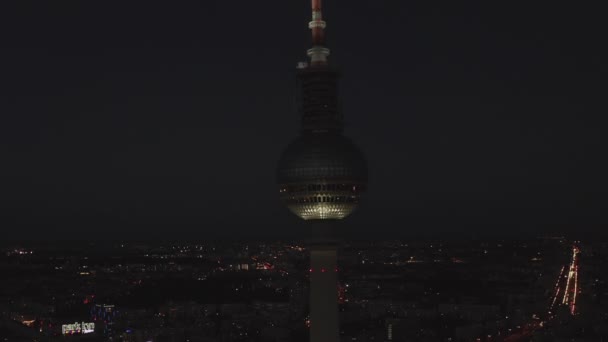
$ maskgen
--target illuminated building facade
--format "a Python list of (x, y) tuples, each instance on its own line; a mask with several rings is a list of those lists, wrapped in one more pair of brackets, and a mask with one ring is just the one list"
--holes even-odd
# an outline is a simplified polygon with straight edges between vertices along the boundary
[(367, 166), (364, 156), (351, 140), (343, 135), (343, 117), (339, 109), (337, 82), (340, 74), (328, 64), (327, 59), (330, 52), (324, 43), (324, 30), (326, 24), (322, 17), (321, 0), (312, 0), (312, 20), (309, 24), (312, 34), (313, 47), (307, 51), (311, 63), (299, 63), (298, 68), (298, 79), (300, 87), (299, 106), (301, 117), (301, 133), (284, 151), (279, 161), (277, 176), (280, 198), (295, 215), (311, 223), (313, 238), (309, 246), (310, 252), (310, 340), (314, 342), (334, 342), (339, 341), (337, 267), (337, 249), (336, 230), (337, 222), (352, 213), (358, 204), (367, 184)]
[(86, 334), (93, 333), (95, 330), (95, 324), (91, 322), (74, 322), (76, 323), (62, 325), (62, 333), (63, 335)]
[(113, 332), (113, 327), (117, 314), (116, 309), (114, 305), (106, 304), (97, 304), (91, 307), (91, 316), (92, 320), (98, 324), (98, 331), (104, 336), (112, 336), (114, 331)]

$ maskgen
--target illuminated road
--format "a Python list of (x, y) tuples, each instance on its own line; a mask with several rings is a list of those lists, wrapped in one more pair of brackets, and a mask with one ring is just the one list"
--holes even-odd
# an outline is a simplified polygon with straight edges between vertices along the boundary
[[(555, 291), (548, 311), (549, 317), (554, 313), (557, 306), (563, 305), (568, 307), (572, 315), (576, 315), (576, 301), (580, 290), (578, 285), (579, 257), (580, 249), (576, 246), (572, 246), (572, 255), (570, 263), (562, 268), (555, 285), (554, 290)], [(564, 272), (567, 268), (567, 273)]]
[(562, 304), (568, 306), (572, 315), (576, 315), (576, 301), (579, 289), (578, 288), (578, 279), (579, 257), (580, 250), (574, 245), (572, 253), (572, 257), (567, 278)]
[(576, 315), (576, 301), (580, 290), (578, 282), (579, 262), (579, 258), (580, 250), (577, 246), (573, 246), (570, 262), (562, 267), (553, 289), (553, 293), (548, 307), (546, 321), (532, 321), (504, 338), (503, 342), (514, 342), (529, 341), (534, 331), (540, 328), (548, 321), (555, 317), (556, 308), (560, 306), (567, 306), (571, 315)]
[(554, 292), (553, 298), (549, 307), (548, 314), (550, 315), (553, 310), (554, 310), (555, 306), (558, 302), (559, 294), (560, 296), (560, 291), (562, 290), (562, 286), (560, 286), (561, 283), (564, 278), (564, 272), (567, 266), (563, 266), (557, 279), (556, 282), (554, 289), (555, 293)]

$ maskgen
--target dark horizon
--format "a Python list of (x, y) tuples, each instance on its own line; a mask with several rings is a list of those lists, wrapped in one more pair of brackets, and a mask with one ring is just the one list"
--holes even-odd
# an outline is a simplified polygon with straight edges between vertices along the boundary
[[(0, 124), (0, 223), (7, 239), (69, 239), (80, 234), (111, 239), (142, 236), (203, 239), (207, 236), (305, 236), (307, 229), (278, 202), (274, 171), (282, 149), (296, 135), (299, 123), (294, 102), (296, 62), (304, 60), (309, 43), (309, 1), (286, 3), (230, 3), (216, 0), (165, 5), (124, 3), (119, 6), (78, 2), (29, 5), (21, 1), (0, 25), (7, 34), (3, 43), (4, 66)], [(370, 173), (369, 190), (358, 212), (346, 221), (353, 237), (450, 236), (478, 234), (497, 236), (538, 235), (546, 233), (604, 236), (608, 219), (608, 165), (606, 161), (605, 112), (606, 55), (602, 47), (601, 12), (593, 7), (528, 4), (525, 8), (466, 4), (441, 6), (420, 1), (393, 3), (365, 2), (344, 6), (330, 0), (325, 3), (330, 62), (341, 70), (340, 94), (347, 123), (346, 132), (367, 156)]]
[[(306, 224), (293, 224), (293, 232), (278, 232), (269, 230), (262, 233), (246, 232), (235, 235), (233, 230), (210, 233), (206, 230), (204, 238), (193, 232), (198, 226), (179, 227), (169, 226), (135, 227), (136, 229), (120, 236), (100, 234), (101, 228), (95, 227), (84, 227), (80, 230), (73, 229), (67, 235), (55, 236), (40, 234), (36, 236), (22, 236), (16, 235), (8, 236), (0, 243), (0, 247), (40, 245), (44, 245), (50, 242), (57, 247), (63, 244), (73, 245), (118, 243), (149, 243), (153, 244), (166, 243), (219, 243), (297, 241), (304, 242), (309, 241), (310, 229)], [(342, 235), (341, 239), (342, 243), (361, 241), (375, 241), (379, 242), (388, 241), (442, 241), (447, 243), (469, 241), (529, 241), (546, 238), (555, 238), (559, 237), (569, 240), (587, 242), (608, 242), (608, 234), (602, 229), (603, 225), (577, 226), (578, 230), (566, 225), (544, 226), (472, 225), (455, 225), (450, 227), (450, 231), (444, 231), (438, 234), (436, 230), (441, 227), (416, 226), (409, 230), (403, 229), (396, 233), (384, 230), (377, 234), (371, 234), (364, 232), (352, 232), (341, 230)], [(149, 230), (146, 235), (138, 235), (140, 230)], [(168, 236), (165, 231), (169, 229), (172, 233)]]

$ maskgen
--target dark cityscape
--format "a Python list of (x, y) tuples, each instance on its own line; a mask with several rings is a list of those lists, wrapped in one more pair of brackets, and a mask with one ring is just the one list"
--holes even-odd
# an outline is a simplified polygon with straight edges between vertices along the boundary
[[(0, 331), (7, 341), (62, 340), (107, 341), (308, 341), (310, 322), (308, 301), (309, 277), (320, 270), (309, 269), (308, 250), (302, 243), (292, 241), (248, 242), (137, 242), (38, 244), (3, 247), (0, 266), (3, 276), (0, 312), (3, 325)], [(600, 341), (608, 335), (608, 281), (605, 271), (608, 267), (607, 243), (572, 241), (560, 236), (525, 240), (399, 241), (345, 241), (340, 249), (337, 289), (340, 325), (340, 341)], [(85, 334), (81, 324), (91, 324), (91, 334)]]
[(2, 72), (0, 76), (0, 341), (248, 342), (597, 342), (608, 341), (608, 183), (606, 97), (607, 79), (604, 12), (590, 4), (432, 3), (421, 1), (371, 1), (305, 0), (254, 2), (201, 0), (158, 3), (72, 1), (7, 3), (0, 6)]

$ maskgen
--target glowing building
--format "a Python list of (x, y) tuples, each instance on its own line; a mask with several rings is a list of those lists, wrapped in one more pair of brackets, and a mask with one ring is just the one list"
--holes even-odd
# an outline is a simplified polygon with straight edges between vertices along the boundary
[(324, 31), (326, 24), (322, 17), (321, 0), (312, 0), (312, 20), (309, 24), (312, 34), (313, 47), (307, 51), (311, 63), (299, 63), (297, 75), (300, 87), (299, 106), (301, 117), (301, 133), (284, 151), (279, 161), (277, 176), (280, 198), (295, 215), (311, 223), (313, 238), (309, 246), (311, 255), (310, 282), (310, 340), (314, 342), (335, 342), (339, 340), (337, 274), (337, 223), (355, 210), (367, 185), (367, 166), (363, 154), (347, 137), (343, 136), (343, 117), (339, 109), (337, 85), (339, 73), (328, 64), (327, 58), (331, 52), (324, 45)]
[(105, 304), (97, 304), (91, 307), (91, 316), (92, 320), (98, 324), (97, 328), (98, 332), (107, 337), (114, 334), (113, 328), (115, 320), (117, 316), (118, 311), (116, 309), (115, 305)]

